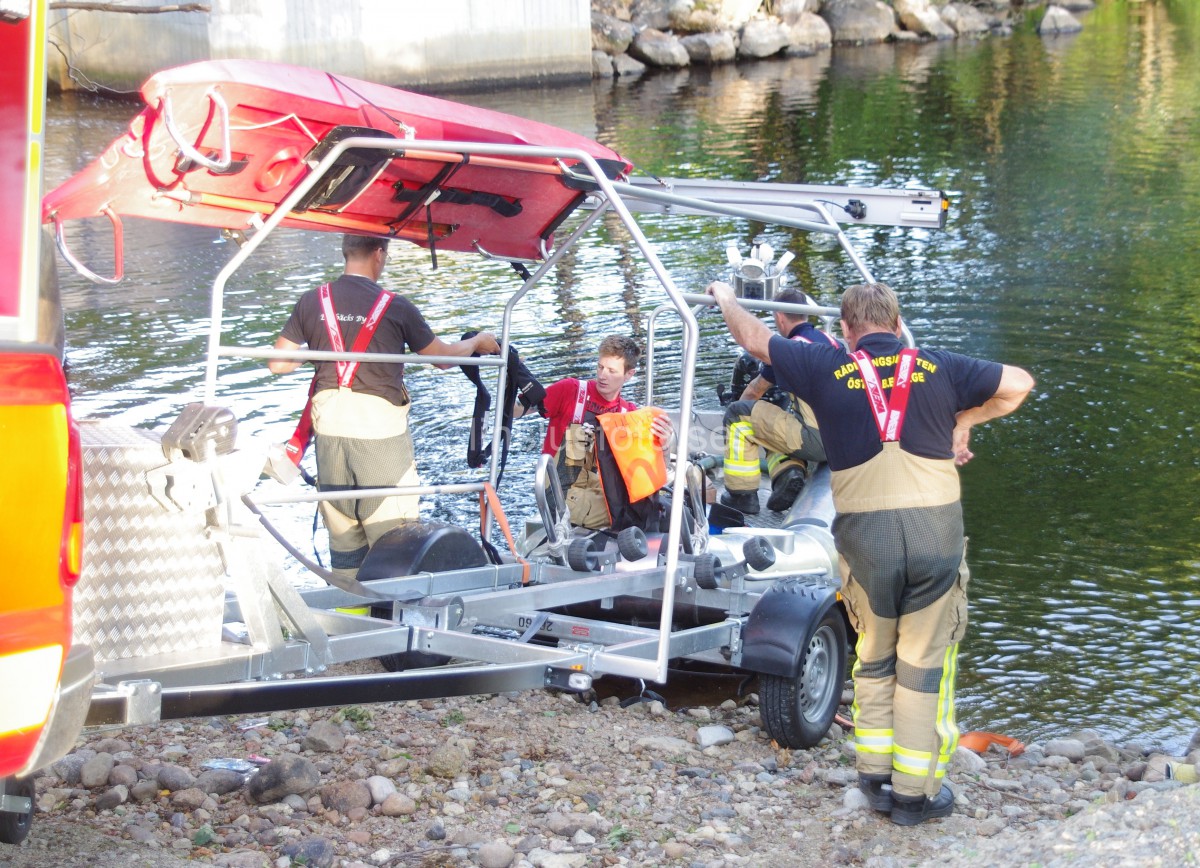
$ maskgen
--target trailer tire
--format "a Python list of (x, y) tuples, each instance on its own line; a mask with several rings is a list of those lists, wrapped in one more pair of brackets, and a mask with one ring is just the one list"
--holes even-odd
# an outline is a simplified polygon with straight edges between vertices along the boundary
[(633, 526), (621, 530), (617, 537), (618, 550), (622, 558), (627, 561), (637, 561), (648, 556), (648, 542), (644, 531), (640, 527)]
[(598, 555), (591, 537), (584, 537), (574, 540), (569, 544), (567, 552), (567, 562), (569, 567), (576, 572), (594, 572), (599, 566)]
[(33, 802), (36, 797), (33, 778), (8, 778), (3, 781), (3, 794), (28, 798), (32, 801), (28, 812), (0, 812), (0, 842), (13, 845), (20, 845), (25, 839), (31, 830), (33, 818)]
[(798, 674), (792, 678), (761, 673), (761, 714), (767, 734), (783, 748), (812, 748), (826, 736), (837, 712), (844, 682), (847, 657), (847, 641), (845, 623), (838, 607), (831, 607), (825, 613), (808, 638)]
[(702, 589), (711, 590), (718, 588), (717, 575), (721, 564), (714, 553), (704, 553), (695, 557), (693, 576), (697, 586)]

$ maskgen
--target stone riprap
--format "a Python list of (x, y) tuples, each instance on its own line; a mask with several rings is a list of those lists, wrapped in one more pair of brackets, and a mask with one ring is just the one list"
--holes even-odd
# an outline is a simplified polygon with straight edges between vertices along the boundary
[(749, 0), (592, 0), (593, 76), (598, 77), (634, 77), (649, 68), (673, 68), (792, 56), (809, 56), (835, 47), (895, 41), (922, 41), (1009, 35), (1019, 16), (1038, 15), (1038, 32), (1047, 36), (1075, 33), (1084, 27), (1077, 15), (1095, 7), (1095, 0), (1063, 0), (1050, 4), (1037, 2), (1015, 3), (1010, 0), (979, 0), (971, 3), (948, 0), (778, 0), (769, 3)]

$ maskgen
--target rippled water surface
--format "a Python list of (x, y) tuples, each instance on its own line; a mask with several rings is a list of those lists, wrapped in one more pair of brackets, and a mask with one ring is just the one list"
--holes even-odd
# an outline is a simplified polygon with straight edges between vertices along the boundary
[[(960, 661), (961, 728), (1006, 732), (1026, 740), (1078, 726), (1180, 748), (1200, 725), (1200, 560), (1196, 428), (1200, 398), (1200, 14), (1189, 0), (1103, 1), (1076, 37), (1044, 40), (1022, 29), (1010, 38), (933, 45), (859, 47), (811, 58), (651, 75), (634, 82), (454, 95), (458, 99), (569, 127), (613, 146), (647, 174), (941, 188), (953, 201), (946, 231), (853, 229), (853, 237), (876, 276), (896, 286), (917, 340), (1027, 367), (1039, 384), (1019, 414), (976, 432), (976, 459), (963, 473), (972, 569), (973, 624)], [(61, 266), (71, 369), (79, 414), (160, 428), (200, 393), (211, 283), (233, 250), (210, 231), (131, 220), (126, 233), (126, 282), (114, 288), (90, 285)], [(534, 292), (515, 321), (513, 341), (543, 381), (587, 372), (600, 337), (617, 330), (644, 336), (646, 316), (663, 298), (621, 229), (608, 223)], [(226, 343), (269, 345), (300, 293), (340, 272), (337, 236), (290, 232), (276, 235), (228, 286)], [(504, 300), (518, 285), (511, 269), (464, 256), (440, 255), (436, 273), (424, 252), (395, 248), (385, 285), (410, 295), (444, 337), (497, 324)], [(461, 372), (414, 369), (410, 377), (422, 473), (431, 482), (461, 481), (472, 392)], [(726, 245), (747, 248), (762, 226), (659, 217), (642, 223), (680, 287), (697, 291), (722, 272)], [(138, 110), (131, 104), (64, 96), (50, 103), (47, 184), (53, 186), (95, 156)], [(259, 363), (230, 361), (221, 366), (221, 398), (240, 415), (242, 435), (285, 440), (305, 397), (306, 376), (272, 378)], [(797, 253), (793, 273), (828, 301), (855, 275), (841, 253), (823, 240), (772, 230), (772, 246)], [(521, 422), (502, 497), (514, 518), (531, 512), (530, 479), (543, 427)], [(703, 317), (696, 395), (710, 406), (736, 352), (716, 319)], [(678, 391), (677, 335), (666, 317), (660, 332), (656, 397), (669, 407)], [(112, 249), (107, 228), (98, 225), (72, 234), (78, 255), (101, 270)], [(471, 506), (447, 497), (425, 507), (431, 517), (463, 519)], [(307, 509), (285, 512), (280, 521), (305, 539), (312, 519)]]

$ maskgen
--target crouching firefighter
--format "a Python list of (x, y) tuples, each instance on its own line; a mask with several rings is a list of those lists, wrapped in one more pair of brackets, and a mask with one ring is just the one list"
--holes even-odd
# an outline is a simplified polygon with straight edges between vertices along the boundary
[(810, 404), (823, 431), (837, 516), (832, 529), (840, 565), (844, 603), (858, 638), (853, 672), (855, 749), (859, 784), (874, 809), (889, 814), (894, 824), (911, 825), (953, 813), (954, 794), (944, 780), (958, 741), (954, 697), (958, 647), (967, 627), (967, 571), (958, 467), (973, 458), (968, 441), (972, 426), (1009, 414), (1021, 404), (1035, 383), (1023, 369), (940, 350), (905, 348), (896, 295), (883, 283), (847, 287), (841, 301), (842, 331), (852, 352), (822, 343), (802, 343), (771, 335), (764, 324), (738, 305), (731, 287), (719, 282), (709, 286), (737, 343), (773, 365), (780, 386)]
[(609, 434), (605, 435), (600, 418), (610, 414), (632, 414), (638, 407), (621, 396), (622, 387), (633, 377), (642, 351), (630, 337), (610, 336), (601, 341), (595, 379), (564, 378), (547, 387), (540, 413), (549, 420), (542, 453), (555, 456), (560, 483), (566, 488), (565, 498), (572, 525), (591, 529), (620, 528), (635, 524), (649, 530), (659, 530), (665, 512), (660, 501), (646, 493), (649, 487), (656, 491), (666, 480), (665, 452), (674, 433), (668, 417), (660, 411), (610, 421)]
[[(825, 461), (825, 450), (815, 416), (806, 403), (775, 387), (775, 374), (770, 364), (763, 364), (741, 393), (740, 398), (727, 405), (723, 420), (726, 433), (726, 447), (723, 470), (725, 489), (720, 502), (750, 516), (760, 511), (758, 492), (761, 479), (760, 447), (766, 451), (766, 461), (772, 492), (766, 506), (771, 511), (786, 511), (799, 495), (811, 471), (810, 463)], [(776, 310), (773, 316), (777, 332), (793, 341), (822, 343), (840, 348), (837, 339), (813, 325), (805, 315)], [(773, 300), (793, 304), (813, 304), (813, 300), (799, 290), (789, 288), (777, 293)], [(784, 403), (767, 397), (772, 391), (785, 395)]]
[[(324, 492), (420, 485), (408, 421), (410, 403), (402, 364), (385, 362), (316, 361), (309, 402), (300, 426), (311, 420), (311, 433), (316, 435), (317, 488)], [(343, 237), (344, 274), (332, 282), (302, 294), (274, 346), (281, 350), (345, 351), (450, 356), (497, 353), (500, 349), (493, 335), (486, 332), (449, 344), (436, 337), (415, 305), (405, 297), (384, 290), (377, 284), (386, 266), (388, 239), (348, 234)], [(335, 573), (353, 579), (368, 550), (384, 533), (418, 514), (417, 495), (322, 501), (319, 508), (329, 533), (331, 565)], [(294, 372), (303, 362), (290, 359), (271, 359), (267, 365), (274, 374)], [(298, 466), (309, 432), (298, 430), (288, 456)]]

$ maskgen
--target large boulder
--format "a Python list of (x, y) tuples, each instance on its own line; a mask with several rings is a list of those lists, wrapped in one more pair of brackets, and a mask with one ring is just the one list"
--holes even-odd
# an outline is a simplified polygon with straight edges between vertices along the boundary
[(805, 14), (815, 14), (820, 10), (821, 0), (775, 0), (772, 6), (773, 13), (787, 24), (793, 25), (799, 17)]
[(628, 22), (631, 18), (631, 0), (591, 0), (590, 7), (593, 14), (598, 14), (610, 16)]
[(592, 60), (592, 76), (597, 79), (610, 78), (614, 77), (615, 71), (613, 57), (604, 51), (593, 49), (591, 54)]
[(1038, 27), (1038, 34), (1048, 35), (1080, 32), (1083, 28), (1082, 24), (1065, 9), (1057, 5), (1051, 5), (1047, 9), (1045, 14)]
[(989, 21), (978, 9), (966, 3), (960, 2), (950, 2), (944, 7), (941, 13), (942, 19), (960, 36), (975, 36), (987, 33), (991, 29)]
[(687, 51), (676, 36), (649, 27), (637, 34), (629, 47), (628, 53), (636, 59), (651, 66), (666, 68), (686, 67), (691, 61)]
[(591, 17), (592, 48), (610, 55), (616, 55), (625, 52), (634, 38), (635, 32), (633, 25), (626, 21), (609, 15), (593, 13)]
[(894, 6), (896, 17), (905, 30), (922, 36), (940, 40), (954, 38), (956, 32), (942, 17), (936, 8), (930, 6), (929, 0), (895, 0)]
[(694, 34), (683, 37), (680, 41), (685, 48), (693, 64), (712, 65), (733, 61), (737, 51), (732, 35), (726, 31), (716, 33), (706, 33)]
[(832, 33), (827, 22), (817, 14), (805, 12), (789, 27), (789, 44), (786, 53), (791, 56), (809, 56), (832, 45)]
[(894, 10), (880, 0), (826, 0), (819, 13), (830, 25), (834, 44), (856, 44), (885, 42), (896, 28)]
[(637, 29), (645, 29), (666, 30), (670, 28), (671, 8), (675, 0), (633, 0), (630, 10), (631, 14), (630, 19)]
[(723, 24), (719, 16), (714, 12), (706, 8), (697, 9), (693, 0), (678, 0), (669, 8), (669, 26), (672, 31), (685, 34), (715, 32), (722, 29)]
[(763, 0), (708, 0), (704, 5), (718, 17), (725, 25), (737, 30), (758, 13), (763, 4)]
[(779, 53), (790, 44), (790, 30), (781, 20), (774, 18), (754, 18), (747, 22), (741, 31), (738, 52), (739, 57), (753, 59), (762, 59)]
[(617, 56), (612, 59), (613, 71), (618, 78), (633, 78), (641, 75), (646, 71), (647, 65), (625, 53)]

